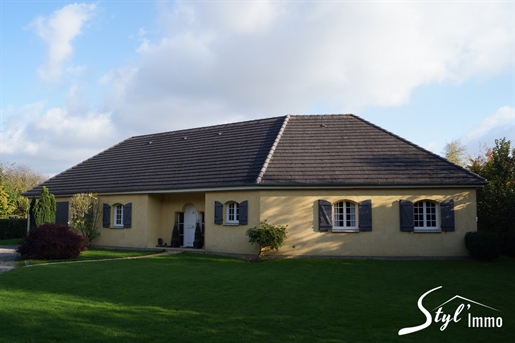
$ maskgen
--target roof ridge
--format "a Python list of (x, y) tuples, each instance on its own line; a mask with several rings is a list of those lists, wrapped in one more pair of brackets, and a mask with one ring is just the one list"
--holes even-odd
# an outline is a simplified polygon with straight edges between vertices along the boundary
[(429, 154), (435, 157), (448, 164), (453, 166), (466, 172), (470, 175), (477, 177), (481, 179), (486, 183), (489, 183), (486, 179), (475, 173), (461, 166), (454, 163), (439, 155), (420, 146), (392, 132), (366, 120), (361, 117), (354, 114), (349, 114), (350, 116), (355, 118), (386, 133), (393, 137), (402, 141), (408, 144), (421, 151)]
[(274, 141), (259, 173), (255, 183), (257, 184), (261, 183), (263, 177), (272, 158), (276, 148), (278, 144), (287, 125), (290, 118), (290, 115), (286, 115), (283, 123)]

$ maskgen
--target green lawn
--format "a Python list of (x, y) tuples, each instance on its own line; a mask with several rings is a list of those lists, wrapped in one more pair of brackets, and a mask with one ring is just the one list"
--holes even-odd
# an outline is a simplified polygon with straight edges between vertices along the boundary
[(0, 245), (20, 245), (23, 240), (23, 238), (17, 238), (15, 239), (10, 239), (0, 240)]
[[(184, 253), (184, 254), (105, 262), (46, 265), (20, 268), (0, 275), (0, 342), (394, 342), (513, 342), (515, 323), (515, 259), (503, 259), (490, 263), (462, 260), (440, 261), (394, 261), (327, 259), (279, 259), (253, 263), (234, 258)], [(501, 316), (503, 323), (502, 328), (467, 328), (467, 310), (462, 311), (460, 323), (452, 323), (443, 331), (439, 330), (441, 323), (434, 323), (426, 329), (406, 336), (398, 336), (399, 329), (423, 324), (426, 318), (417, 307), (417, 300), (424, 292), (439, 286), (444, 287), (426, 296), (423, 305), (434, 315), (433, 309), (456, 295), (496, 308), (498, 312), (475, 305), (469, 311), (475, 316)], [(444, 307), (446, 313), (452, 312), (464, 300), (456, 299)]]

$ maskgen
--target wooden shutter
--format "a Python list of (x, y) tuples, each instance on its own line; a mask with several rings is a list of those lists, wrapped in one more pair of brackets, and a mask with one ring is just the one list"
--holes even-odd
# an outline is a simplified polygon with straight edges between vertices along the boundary
[(126, 228), (131, 228), (132, 216), (132, 203), (129, 203), (123, 206), (123, 227)]
[(400, 212), (400, 230), (404, 232), (413, 232), (414, 230), (414, 210), (413, 203), (409, 201), (404, 200), (400, 200), (399, 202)]
[(248, 223), (248, 201), (244, 201), (239, 204), (239, 224), (242, 225), (247, 225)]
[(372, 204), (371, 200), (364, 200), (358, 204), (359, 208), (359, 231), (372, 231)]
[(319, 219), (318, 221), (319, 227), (319, 231), (327, 231), (332, 229), (332, 204), (329, 202), (325, 200), (319, 200), (318, 203), (318, 215)]
[(215, 201), (215, 208), (214, 219), (214, 223), (217, 225), (219, 225), (223, 224), (223, 204), (217, 201)]
[(111, 206), (105, 203), (103, 205), (103, 227), (105, 228), (110, 228)]
[(454, 210), (454, 202), (451, 198), (451, 200), (447, 200), (443, 202), (440, 204), (441, 214), (441, 227), (443, 232), (455, 231)]
[(69, 215), (69, 202), (65, 201), (67, 202), (56, 202), (56, 222), (57, 224), (68, 225)]

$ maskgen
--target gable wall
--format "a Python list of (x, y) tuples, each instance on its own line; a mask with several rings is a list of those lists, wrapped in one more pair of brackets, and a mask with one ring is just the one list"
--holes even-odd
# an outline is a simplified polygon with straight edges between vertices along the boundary
[[(468, 254), (464, 245), (464, 236), (467, 231), (476, 231), (476, 198), (474, 189), (418, 189), (386, 189), (382, 190), (345, 190), (261, 191), (261, 220), (267, 219), (271, 225), (288, 225), (286, 243), (276, 254), (292, 255), (333, 256), (467, 256)], [(455, 204), (455, 231), (444, 233), (409, 233), (400, 231), (399, 199), (412, 201), (431, 200), (438, 202), (453, 199)], [(368, 199), (372, 200), (372, 232), (340, 233), (318, 231), (318, 209), (317, 202), (320, 198), (332, 202), (339, 200), (347, 200), (358, 202)]]

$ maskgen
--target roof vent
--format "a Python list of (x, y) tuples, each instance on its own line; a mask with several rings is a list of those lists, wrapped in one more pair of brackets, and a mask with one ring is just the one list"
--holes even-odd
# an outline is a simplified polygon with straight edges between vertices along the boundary
[(187, 140), (187, 138), (189, 137), (185, 136), (184, 135), (183, 140)]
[(320, 127), (325, 127), (328, 125), (324, 124), (320, 124), (319, 128)]
[(146, 143), (148, 144), (146, 145), (151, 145), (152, 143), (152, 141), (150, 141)]
[(221, 136), (222, 134), (222, 132), (218, 132), (218, 136)]

